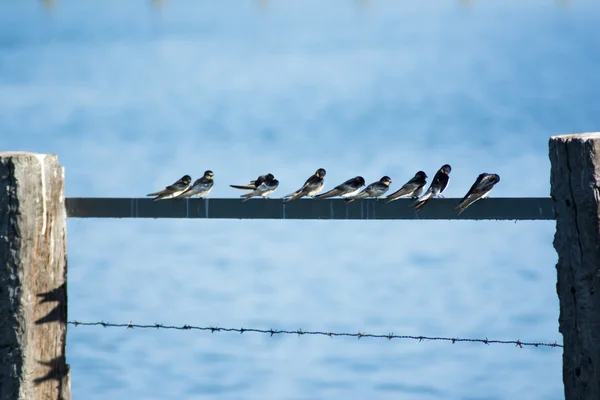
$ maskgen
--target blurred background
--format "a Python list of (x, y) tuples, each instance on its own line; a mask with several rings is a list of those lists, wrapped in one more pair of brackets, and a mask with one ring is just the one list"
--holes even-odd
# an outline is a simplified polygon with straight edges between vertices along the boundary
[[(230, 1), (49, 1), (0, 2), (0, 149), (55, 153), (66, 170), (67, 197), (142, 197), (189, 173), (195, 180), (208, 168), (216, 174), (211, 198), (240, 196), (229, 184), (241, 184), (270, 171), (281, 181), (276, 198), (295, 190), (319, 167), (327, 169), (326, 190), (359, 173), (369, 183), (389, 174), (394, 191), (422, 168), (431, 177), (444, 162), (453, 166), (446, 197), (462, 197), (480, 172), (498, 173), (502, 179), (491, 195), (497, 197), (545, 197), (549, 195), (548, 139), (552, 135), (599, 130), (600, 3), (594, 0), (509, 2), (471, 1)], [(335, 331), (559, 342), (553, 222), (435, 221), (319, 221), (113, 220), (68, 220), (69, 320)], [(342, 338), (81, 327), (68, 326), (67, 362), (71, 365), (73, 398), (91, 399), (227, 398), (232, 399), (516, 399), (563, 399), (561, 349), (456, 343)]]

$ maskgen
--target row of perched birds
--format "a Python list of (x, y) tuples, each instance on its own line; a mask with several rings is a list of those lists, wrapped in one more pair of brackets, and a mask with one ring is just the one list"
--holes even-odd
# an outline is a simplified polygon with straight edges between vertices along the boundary
[[(360, 176), (349, 179), (325, 193), (319, 194), (324, 186), (325, 169), (319, 167), (314, 174), (307, 179), (302, 187), (284, 197), (284, 204), (308, 196), (317, 199), (324, 199), (338, 196), (344, 198), (346, 202), (364, 198), (378, 198), (388, 192), (392, 180), (388, 176), (384, 176), (378, 181), (372, 183), (365, 187), (365, 180)], [(386, 203), (402, 198), (410, 197), (416, 200), (411, 205), (418, 211), (432, 198), (436, 197), (443, 198), (442, 194), (448, 184), (451, 165), (445, 164), (436, 173), (427, 191), (422, 194), (428, 178), (424, 171), (419, 171), (407, 182), (400, 189), (386, 197)], [(204, 197), (212, 190), (214, 183), (212, 171), (206, 170), (202, 178), (198, 179), (190, 187), (191, 177), (187, 174), (173, 184), (160, 191), (146, 195), (155, 196), (154, 201), (174, 198), (178, 199), (190, 197)], [(458, 205), (459, 215), (469, 206), (479, 199), (486, 197), (500, 178), (498, 174), (481, 173), (468, 192)], [(250, 181), (248, 185), (229, 185), (233, 188), (250, 191), (241, 195), (246, 201), (256, 196), (265, 198), (278, 188), (279, 182), (272, 173), (268, 173)]]

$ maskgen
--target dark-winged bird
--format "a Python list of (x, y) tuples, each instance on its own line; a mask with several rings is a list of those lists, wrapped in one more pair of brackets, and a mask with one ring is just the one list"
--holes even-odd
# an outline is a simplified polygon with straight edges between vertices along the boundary
[(387, 199), (386, 203), (389, 203), (400, 198), (407, 197), (417, 198), (423, 193), (423, 189), (426, 184), (427, 175), (422, 171), (418, 171), (413, 178), (412, 178), (397, 191), (389, 195), (386, 199)]
[(206, 170), (202, 178), (196, 180), (193, 185), (188, 188), (188, 189), (175, 197), (178, 198), (197, 197), (202, 198), (208, 194), (212, 190), (214, 183), (213, 179), (214, 175), (212, 171)]
[(487, 196), (496, 184), (500, 181), (500, 177), (496, 174), (482, 173), (477, 178), (475, 182), (471, 187), (468, 192), (460, 202), (456, 208), (460, 210), (458, 214), (459, 215), (468, 207), (475, 202), (480, 199), (487, 197)]
[(356, 176), (356, 177), (349, 179), (343, 183), (337, 186), (333, 189), (321, 194), (315, 196), (316, 199), (324, 199), (333, 197), (340, 196), (344, 198), (349, 197), (356, 195), (365, 184), (364, 178), (360, 176)]
[(447, 186), (449, 181), (449, 174), (451, 171), (451, 166), (445, 163), (435, 175), (426, 193), (413, 203), (415, 210), (418, 211), (433, 197), (442, 197), (441, 195)]
[(376, 198), (383, 195), (389, 190), (389, 186), (392, 182), (388, 176), (383, 176), (380, 180), (369, 185), (358, 194), (352, 197), (346, 198), (345, 202), (351, 202), (357, 199), (366, 198)]
[(230, 185), (230, 187), (238, 189), (247, 190), (254, 190), (258, 188), (263, 183), (267, 180), (267, 179), (272, 180), (274, 179), (274, 175), (270, 173), (264, 175), (260, 175), (256, 180), (251, 180), (249, 184), (247, 185)]
[(255, 196), (260, 196), (264, 198), (275, 191), (278, 187), (279, 182), (272, 174), (268, 174), (256, 188), (250, 192), (242, 195), (239, 197), (245, 197), (244, 202)]
[(191, 177), (189, 175), (185, 175), (173, 184), (160, 191), (149, 194), (146, 196), (157, 196), (152, 200), (154, 201), (168, 199), (172, 198), (180, 194), (187, 189), (191, 181)]
[(312, 176), (308, 178), (302, 187), (296, 191), (283, 197), (288, 197), (288, 199), (284, 200), (283, 203), (288, 203), (295, 200), (305, 196), (313, 196), (320, 192), (324, 185), (324, 179), (326, 172), (324, 168), (319, 168)]

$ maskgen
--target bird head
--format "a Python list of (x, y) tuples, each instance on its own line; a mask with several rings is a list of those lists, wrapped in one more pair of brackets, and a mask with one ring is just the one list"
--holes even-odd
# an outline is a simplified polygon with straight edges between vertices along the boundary
[(181, 179), (181, 180), (185, 185), (189, 185), (191, 181), (191, 177), (188, 175), (184, 175)]
[(365, 185), (365, 181), (363, 177), (362, 176), (359, 176), (355, 177), (356, 182), (361, 186), (361, 187)]
[(389, 186), (392, 182), (391, 178), (387, 176), (383, 176), (380, 180), (380, 182), (387, 186)]
[(445, 174), (448, 175), (451, 171), (451, 166), (447, 164), (446, 164), (441, 167), (440, 172)]
[(420, 179), (424, 179), (423, 180), (428, 178), (428, 177), (424, 171), (418, 171), (415, 176), (416, 177)]
[(206, 172), (205, 170), (204, 176), (205, 178), (210, 179), (212, 180), (214, 175), (214, 173), (212, 171), (208, 170)]
[(320, 178), (324, 178), (326, 174), (326, 173), (325, 169), (321, 168), (319, 168), (314, 174)]

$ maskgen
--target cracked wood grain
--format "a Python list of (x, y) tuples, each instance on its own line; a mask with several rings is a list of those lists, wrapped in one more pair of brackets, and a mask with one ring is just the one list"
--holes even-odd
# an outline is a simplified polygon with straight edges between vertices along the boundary
[(66, 215), (63, 188), (63, 171), (56, 156), (20, 152), (0, 153), (0, 400), (11, 400), (40, 399), (45, 400), (70, 399), (69, 367), (65, 359), (67, 298), (66, 287)]
[(560, 305), (559, 330), (563, 336), (563, 377), (566, 400), (600, 399), (600, 220), (600, 198), (598, 191), (600, 184), (600, 133), (587, 133), (589, 134), (556, 136), (550, 139), (549, 152), (551, 163), (551, 196), (556, 217), (555, 249), (558, 254), (557, 271), (557, 291)]

